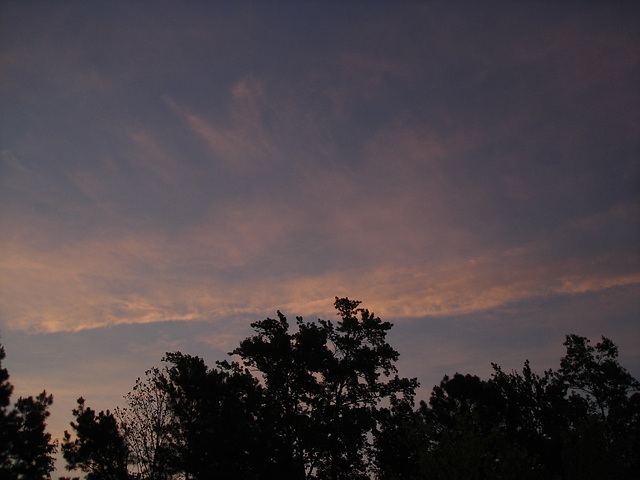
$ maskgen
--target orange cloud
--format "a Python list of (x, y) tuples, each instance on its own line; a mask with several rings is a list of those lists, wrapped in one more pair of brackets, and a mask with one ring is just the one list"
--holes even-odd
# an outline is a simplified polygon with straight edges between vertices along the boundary
[[(258, 275), (229, 279), (227, 270), (216, 263), (215, 253), (207, 255), (207, 251), (229, 247), (234, 238), (211, 239), (207, 232), (199, 231), (195, 238), (188, 238), (180, 249), (156, 239), (124, 238), (117, 241), (78, 243), (48, 252), (15, 246), (2, 262), (2, 284), (4, 312), (11, 329), (52, 332), (84, 329), (124, 323), (145, 323), (175, 320), (207, 320), (218, 322), (231, 315), (244, 314), (260, 317), (279, 309), (296, 313), (327, 312), (335, 295), (362, 299), (379, 314), (388, 317), (416, 317), (458, 314), (484, 310), (528, 298), (553, 294), (573, 294), (640, 282), (640, 275), (611, 272), (602, 275), (602, 266), (596, 262), (586, 268), (572, 264), (571, 260), (538, 264), (540, 252), (523, 251), (506, 253), (489, 258), (444, 261), (428, 266), (396, 263), (345, 268), (318, 274), (298, 274), (281, 278)], [(243, 266), (250, 270), (256, 261), (256, 255), (268, 255), (268, 250), (253, 250), (249, 239), (244, 247), (239, 246), (228, 266)]]

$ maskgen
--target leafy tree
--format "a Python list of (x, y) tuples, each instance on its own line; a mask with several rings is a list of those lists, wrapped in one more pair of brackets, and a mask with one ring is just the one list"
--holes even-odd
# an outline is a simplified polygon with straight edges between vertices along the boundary
[(53, 402), (53, 396), (48, 394), (44, 391), (36, 397), (19, 398), (11, 409), (10, 398), (14, 387), (9, 382), (9, 375), (7, 370), (1, 366), (1, 362), (6, 356), (4, 348), (0, 344), (0, 477), (8, 479), (48, 479), (54, 469), (54, 454), (57, 448), (57, 443), (52, 441), (50, 434), (46, 432), (46, 420), (50, 414), (49, 409)]
[(390, 410), (377, 436), (379, 479), (527, 478), (544, 479), (591, 479), (638, 478), (640, 443), (640, 396), (637, 382), (617, 361), (617, 347), (607, 338), (593, 347), (585, 337), (569, 335), (565, 343), (567, 350), (558, 372), (550, 370), (541, 375), (534, 373), (527, 360), (522, 371), (507, 373), (495, 364), (493, 377), (486, 381), (474, 376), (457, 374), (452, 377), (445, 376), (442, 382), (434, 388), (428, 403), (422, 402), (415, 413), (404, 405)]
[(419, 411), (414, 411), (414, 405), (412, 401), (396, 401), (388, 408), (381, 409), (379, 417), (379, 426), (375, 433), (375, 445), (376, 449), (375, 456), (377, 478), (381, 480), (407, 480), (419, 478), (420, 474), (420, 459), (425, 450), (431, 443), (431, 432)]
[(71, 426), (75, 433), (74, 439), (68, 431), (65, 431), (62, 446), (62, 452), (67, 464), (66, 469), (70, 471), (79, 470), (86, 473), (86, 480), (127, 480), (131, 478), (127, 470), (129, 458), (129, 452), (122, 432), (114, 415), (107, 410), (97, 413), (85, 405), (85, 401), (82, 397), (77, 400), (78, 407), (72, 411), (76, 418), (76, 422), (71, 422)]
[(536, 460), (541, 470), (549, 477), (561, 475), (563, 470), (561, 452), (575, 422), (583, 416), (584, 412), (566, 398), (567, 388), (563, 383), (558, 381), (557, 376), (552, 370), (547, 371), (541, 376), (532, 371), (527, 359), (521, 373), (514, 371), (508, 374), (503, 371), (500, 366), (493, 364), (494, 372), (491, 382), (495, 385), (504, 401), (504, 428), (509, 439), (526, 449)]
[(378, 405), (382, 399), (389, 398), (395, 403), (400, 399), (412, 401), (418, 382), (414, 379), (401, 379), (397, 376), (389, 377), (397, 372), (394, 362), (398, 360), (399, 354), (386, 341), (387, 332), (392, 328), (391, 322), (384, 322), (367, 309), (359, 308), (361, 302), (336, 297), (335, 306), (341, 319), (335, 324), (326, 320), (319, 320), (320, 325), (327, 333), (330, 354), (322, 371), (324, 397), (320, 417), (328, 421), (329, 457), (325, 463), (332, 479), (343, 478), (366, 478), (374, 447), (369, 441), (369, 434), (375, 430), (379, 412)]
[(14, 445), (14, 456), (15, 460), (13, 468), (18, 477), (27, 479), (48, 478), (54, 469), (53, 464), (54, 460), (53, 455), (57, 448), (51, 438), (51, 434), (46, 432), (46, 420), (50, 414), (49, 409), (53, 402), (53, 397), (44, 391), (36, 397), (19, 398), (15, 406), (16, 416), (18, 423), (17, 440)]
[(278, 319), (268, 319), (251, 324), (257, 334), (241, 342), (239, 347), (232, 352), (240, 356), (245, 364), (261, 373), (268, 395), (279, 411), (273, 428), (285, 447), (285, 456), (292, 467), (285, 478), (329, 478), (333, 479), (367, 478), (372, 468), (373, 447), (370, 434), (375, 430), (381, 410), (378, 406), (382, 399), (412, 398), (418, 381), (390, 376), (398, 371), (394, 364), (399, 355), (386, 341), (386, 334), (392, 325), (359, 306), (360, 302), (336, 297), (335, 306), (341, 319), (336, 324), (327, 320), (310, 323), (297, 316), (297, 332), (290, 333), (287, 318), (278, 311)]
[(617, 422), (620, 415), (624, 416), (631, 394), (640, 391), (640, 383), (629, 374), (618, 362), (618, 347), (609, 339), (602, 336), (602, 341), (593, 346), (588, 338), (572, 334), (567, 336), (564, 344), (566, 348), (566, 355), (562, 358), (560, 363), (559, 378), (573, 391), (584, 396), (591, 412), (598, 414), (602, 420), (611, 423)]
[(322, 390), (315, 375), (329, 354), (326, 345), (326, 334), (317, 325), (305, 323), (301, 318), (297, 318), (298, 332), (293, 335), (289, 333), (289, 324), (285, 316), (278, 311), (278, 319), (269, 318), (251, 324), (257, 334), (244, 340), (233, 353), (238, 354), (247, 366), (256, 368), (261, 374), (265, 385), (269, 402), (274, 408), (273, 435), (281, 446), (279, 453), (279, 461), (284, 467), (283, 478), (306, 478), (309, 472), (305, 468), (314, 469), (316, 452), (320, 449), (321, 432), (311, 419), (311, 412)]
[(430, 437), (433, 441), (431, 448), (422, 453), (421, 464), (422, 478), (466, 478), (470, 479), (493, 478), (542, 478), (535, 462), (524, 447), (509, 436), (506, 426), (506, 402), (494, 382), (481, 380), (478, 376), (457, 374), (450, 378), (446, 375), (439, 386), (435, 386), (428, 404), (421, 402), (420, 412), (431, 433)]
[[(537, 457), (514, 433), (524, 426), (512, 427), (509, 423), (521, 421), (516, 412), (509, 413), (511, 408), (519, 409), (509, 404), (517, 399), (511, 397), (513, 390), (502, 387), (494, 380), (485, 381), (474, 375), (456, 373), (453, 377), (445, 376), (439, 385), (434, 386), (428, 403), (423, 401), (416, 412), (410, 414), (406, 408), (391, 415), (378, 437), (379, 454), (378, 461), (381, 479), (489, 479), (493, 478), (510, 479), (536, 479), (551, 478), (539, 463)], [(511, 385), (511, 376), (499, 371), (502, 382)]]
[(108, 411), (97, 413), (86, 406), (83, 398), (78, 399), (78, 408), (73, 411), (77, 421), (71, 424), (76, 436), (66, 432), (61, 449), (69, 470), (79, 470), (87, 474), (87, 479), (138, 479), (142, 480), (180, 478), (198, 479), (221, 478), (253, 479), (278, 477), (280, 464), (276, 463), (270, 429), (270, 409), (266, 406), (262, 389), (255, 378), (235, 364), (220, 362), (219, 368), (209, 369), (201, 358), (177, 353), (167, 353), (165, 360), (169, 365), (163, 370), (155, 368), (148, 371), (144, 380), (138, 379), (133, 389), (125, 398), (127, 406), (117, 410), (115, 415)]
[(488, 425), (502, 424), (501, 414), (504, 407), (502, 399), (492, 384), (473, 375), (456, 373), (453, 377), (445, 376), (438, 386), (434, 387), (428, 404), (421, 402), (420, 410), (426, 418), (431, 419), (438, 434), (454, 426), (461, 415), (468, 415), (472, 414), (478, 417), (478, 420)]
[(177, 353), (167, 353), (164, 360), (171, 365), (160, 375), (158, 385), (167, 394), (174, 421), (169, 433), (175, 450), (175, 470), (183, 472), (187, 478), (199, 479), (222, 478), (254, 479), (279, 477), (279, 473), (274, 464), (271, 444), (268, 412), (265, 407), (262, 389), (251, 375), (236, 364), (219, 363), (219, 368), (209, 369), (201, 358)]
[(566, 354), (561, 360), (557, 378), (570, 392), (569, 401), (584, 413), (574, 424), (572, 441), (567, 443), (564, 454), (567, 471), (571, 478), (633, 478), (640, 470), (640, 383), (629, 374), (618, 362), (618, 348), (611, 340), (605, 337), (594, 346), (588, 338), (572, 334), (565, 337)]

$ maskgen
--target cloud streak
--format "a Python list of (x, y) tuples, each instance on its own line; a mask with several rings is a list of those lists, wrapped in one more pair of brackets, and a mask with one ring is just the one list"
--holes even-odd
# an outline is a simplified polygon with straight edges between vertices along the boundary
[[(43, 252), (38, 246), (5, 244), (2, 266), (5, 315), (13, 320), (9, 327), (34, 331), (65, 331), (119, 324), (183, 320), (202, 320), (221, 321), (225, 316), (242, 312), (258, 316), (285, 307), (292, 311), (310, 312), (315, 304), (328, 303), (335, 294), (375, 299), (376, 310), (387, 316), (417, 317), (473, 313), (532, 297), (582, 293), (640, 282), (636, 267), (637, 256), (629, 256), (624, 250), (586, 258), (565, 252), (562, 259), (553, 259), (559, 252), (548, 250), (556, 238), (545, 238), (545, 244), (531, 244), (504, 251), (474, 251), (475, 256), (439, 259), (413, 252), (404, 258), (394, 254), (378, 262), (335, 265), (328, 271), (318, 268), (305, 271), (287, 267), (287, 254), (295, 248), (289, 241), (298, 226), (295, 216), (287, 220), (277, 208), (249, 204), (246, 208), (229, 211), (215, 222), (179, 234), (180, 241), (141, 235), (73, 243)], [(344, 235), (341, 255), (348, 257), (359, 249), (383, 251), (398, 243), (392, 237), (390, 246), (369, 244), (366, 232), (373, 230), (368, 227), (347, 228), (342, 224), (359, 221), (359, 217), (336, 218), (336, 225), (323, 225)], [(616, 211), (592, 221), (597, 225), (614, 215), (630, 222), (637, 211)], [(294, 262), (303, 261), (313, 267), (313, 251), (295, 252)], [(580, 224), (576, 227), (583, 232), (593, 226)]]

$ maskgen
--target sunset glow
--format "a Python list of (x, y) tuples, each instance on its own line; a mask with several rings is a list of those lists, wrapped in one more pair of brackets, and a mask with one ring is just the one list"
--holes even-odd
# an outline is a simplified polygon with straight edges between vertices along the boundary
[(485, 375), (494, 360), (510, 371), (529, 358), (537, 370), (558, 364), (564, 333), (610, 337), (620, 346), (623, 364), (638, 378), (640, 371), (640, 88), (640, 8), (635, 2), (301, 2), (1, 2), (0, 14), (0, 334), (7, 351), (6, 364), (17, 394), (54, 393), (52, 432), (61, 436), (78, 395), (99, 409), (114, 407), (139, 376), (172, 349), (221, 361), (249, 332), (249, 324), (281, 311), (289, 316), (333, 318), (334, 296), (349, 296), (395, 324), (390, 340), (400, 353), (401, 374), (419, 379), (427, 391), (445, 374), (461, 370)]

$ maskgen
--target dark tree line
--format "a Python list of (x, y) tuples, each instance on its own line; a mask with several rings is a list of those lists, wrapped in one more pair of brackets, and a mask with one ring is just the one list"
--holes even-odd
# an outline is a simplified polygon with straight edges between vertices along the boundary
[(377, 438), (379, 479), (581, 479), (640, 479), (640, 385), (617, 361), (618, 349), (607, 337), (593, 347), (587, 338), (569, 334), (565, 340), (566, 354), (561, 360), (559, 371), (548, 370), (541, 376), (532, 371), (528, 361), (521, 372), (507, 373), (493, 363), (494, 373), (488, 381), (475, 376), (456, 373), (453, 377), (445, 376), (439, 385), (435, 386), (428, 402), (423, 401), (415, 411), (406, 404), (386, 410), (386, 418)]
[[(638, 478), (640, 467), (640, 395), (638, 382), (619, 364), (617, 347), (607, 338), (593, 346), (587, 338), (569, 334), (565, 341), (566, 352), (558, 370), (537, 375), (526, 361), (521, 372), (506, 373), (496, 364), (491, 379), (457, 373), (434, 387), (429, 400), (414, 404), (417, 380), (397, 377), (395, 365), (399, 355), (385, 340), (391, 326), (352, 300), (335, 298), (340, 321), (308, 322), (298, 316), (293, 326), (283, 314), (251, 324), (255, 334), (241, 342), (233, 352), (242, 363), (218, 362), (215, 368), (208, 368), (202, 359), (179, 353), (167, 353), (164, 370), (151, 369), (126, 397), (128, 408), (107, 415), (109, 432), (120, 422), (112, 443), (127, 448), (106, 450), (118, 453), (110, 464), (119, 467), (106, 476), (99, 469), (102, 459), (90, 457), (90, 463), (68, 463), (90, 474), (90, 478), (165, 479), (179, 478), (304, 479), (579, 479)], [(78, 409), (75, 441), (69, 435), (62, 446), (65, 458), (71, 459), (94, 438), (84, 436), (79, 428), (83, 410)], [(88, 447), (89, 457), (96, 451)]]
[[(220, 362), (210, 369), (201, 358), (179, 353), (168, 353), (164, 359), (165, 369), (151, 369), (126, 397), (127, 408), (98, 414), (84, 406), (84, 400), (80, 398), (72, 427), (74, 435), (67, 433), (61, 447), (69, 469), (85, 471), (88, 479), (166, 479), (177, 478), (200, 479), (222, 478), (229, 479), (369, 479), (375, 472), (375, 433), (380, 423), (383, 404), (412, 403), (417, 380), (398, 377), (395, 363), (399, 355), (385, 340), (391, 325), (360, 306), (360, 302), (336, 298), (335, 306), (340, 318), (337, 322), (325, 320), (309, 323), (299, 316), (293, 326), (279, 311), (276, 319), (269, 318), (252, 324), (255, 334), (241, 342), (233, 352), (242, 362)], [(105, 448), (98, 448), (96, 442), (102, 442)]]
[[(339, 320), (310, 322), (299, 317), (291, 324), (283, 314), (251, 324), (255, 334), (242, 341), (233, 352), (240, 362), (217, 362), (214, 368), (207, 366), (201, 358), (176, 352), (166, 354), (163, 368), (150, 368), (125, 397), (126, 407), (97, 413), (79, 398), (70, 432), (66, 432), (61, 447), (69, 471), (81, 471), (87, 480), (254, 479), (372, 479), (387, 480), (460, 479), (640, 479), (640, 384), (619, 363), (617, 346), (605, 337), (593, 346), (587, 338), (568, 334), (559, 369), (536, 374), (527, 361), (521, 371), (506, 372), (494, 363), (492, 376), (486, 380), (467, 374), (446, 375), (427, 400), (414, 404), (417, 380), (398, 377), (395, 365), (399, 355), (385, 340), (391, 325), (348, 298), (335, 298)], [(43, 429), (51, 399), (44, 393), (8, 409), (11, 388), (6, 370), (0, 369), (1, 433), (0, 478), (49, 478), (55, 446)]]

